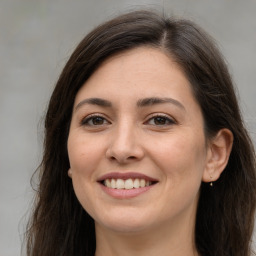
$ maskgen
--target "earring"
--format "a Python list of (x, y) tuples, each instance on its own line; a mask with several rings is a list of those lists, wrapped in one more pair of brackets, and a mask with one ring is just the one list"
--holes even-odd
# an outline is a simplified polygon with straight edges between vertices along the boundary
[[(210, 182), (210, 186), (212, 187), (213, 186), (213, 182)], [(210, 174), (210, 179), (212, 179), (213, 178)]]

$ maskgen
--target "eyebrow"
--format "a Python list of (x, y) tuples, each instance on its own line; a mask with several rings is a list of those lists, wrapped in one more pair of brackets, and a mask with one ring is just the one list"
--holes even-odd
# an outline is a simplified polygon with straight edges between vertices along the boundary
[(182, 109), (185, 110), (185, 107), (178, 101), (172, 98), (163, 98), (155, 97), (152, 97), (148, 98), (142, 99), (137, 102), (137, 106), (140, 107), (152, 106), (153, 105), (160, 104), (169, 103), (173, 104)]
[(76, 110), (82, 106), (86, 104), (95, 105), (101, 106), (104, 107), (111, 107), (112, 105), (113, 104), (109, 101), (104, 99), (98, 98), (88, 98), (83, 100), (79, 103), (77, 105), (75, 108), (75, 110)]
[[(151, 97), (147, 98), (141, 99), (137, 101), (137, 106), (140, 107), (145, 107), (160, 104), (170, 103), (173, 104), (182, 109), (185, 110), (185, 107), (178, 101), (172, 98), (164, 98), (154, 97)], [(109, 101), (101, 98), (87, 98), (89, 99), (85, 99), (78, 103), (76, 107), (75, 106), (75, 111), (82, 106), (86, 104), (93, 105), (95, 105), (103, 107), (111, 107), (112, 105), (113, 104)]]

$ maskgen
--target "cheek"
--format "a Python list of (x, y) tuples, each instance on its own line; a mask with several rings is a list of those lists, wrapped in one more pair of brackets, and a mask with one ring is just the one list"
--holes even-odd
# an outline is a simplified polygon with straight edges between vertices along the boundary
[(186, 136), (172, 136), (168, 139), (158, 141), (152, 149), (151, 154), (152, 157), (157, 164), (164, 171), (165, 175), (174, 181), (178, 182), (182, 182), (185, 180), (193, 179), (194, 176), (196, 180), (201, 179), (202, 174), (204, 169), (206, 156), (206, 150), (204, 146), (204, 141), (203, 136), (194, 136), (189, 134)]
[(93, 214), (92, 207), (93, 203), (92, 199), (96, 199), (91, 195), (96, 193), (93, 192), (93, 185), (95, 181), (94, 174), (97, 167), (99, 156), (99, 151), (98, 146), (97, 148), (98, 143), (93, 143), (80, 136), (76, 136), (74, 133), (69, 135), (68, 144), (68, 152), (71, 170), (72, 170), (72, 181), (74, 190), (77, 198), (83, 207), (89, 214)]
[(85, 175), (90, 173), (90, 170), (93, 170), (94, 165), (96, 164), (99, 157), (100, 152), (99, 143), (96, 143), (85, 139), (71, 134), (69, 137), (68, 142), (68, 152), (70, 164), (73, 173), (78, 173), (83, 174)]

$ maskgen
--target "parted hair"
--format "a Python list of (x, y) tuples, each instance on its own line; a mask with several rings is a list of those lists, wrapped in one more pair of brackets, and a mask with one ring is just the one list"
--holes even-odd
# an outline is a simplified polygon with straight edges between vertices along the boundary
[(212, 138), (221, 128), (226, 128), (233, 132), (234, 139), (233, 146), (228, 164), (220, 177), (212, 187), (205, 183), (201, 184), (195, 227), (195, 241), (197, 250), (201, 256), (247, 256), (252, 255), (252, 237), (256, 200), (256, 169), (254, 148), (243, 122), (231, 78), (226, 64), (213, 39), (197, 25), (189, 20), (170, 18), (158, 13), (144, 10), (130, 12), (119, 16), (97, 27), (81, 41), (67, 62), (57, 82), (49, 102), (45, 118), (45, 130), (44, 151), (42, 161), (37, 171), (39, 180), (31, 216), (27, 229), (26, 238), (26, 248), (28, 256), (93, 256), (96, 248), (94, 221), (81, 206), (76, 197), (73, 189), (72, 182), (66, 173), (70, 167), (67, 151), (67, 142), (74, 100), (78, 91), (81, 87), (102, 62), (111, 56), (137, 47), (146, 46), (157, 48), (165, 53), (178, 64), (189, 81), (195, 98), (199, 104), (203, 113), (205, 134), (206, 138)]

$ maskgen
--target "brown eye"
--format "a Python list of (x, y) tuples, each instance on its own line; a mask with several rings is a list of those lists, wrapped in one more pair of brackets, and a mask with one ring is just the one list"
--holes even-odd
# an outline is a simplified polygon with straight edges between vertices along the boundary
[(157, 116), (150, 118), (148, 122), (148, 124), (158, 126), (171, 125), (175, 123), (175, 121), (168, 117), (164, 116)]
[(158, 117), (154, 118), (154, 123), (157, 125), (165, 125), (167, 123), (167, 119), (162, 117)]
[(90, 116), (82, 120), (82, 125), (93, 126), (99, 126), (104, 125), (109, 123), (104, 117), (98, 116)]
[(104, 119), (101, 117), (95, 117), (91, 119), (92, 124), (95, 125), (100, 125), (104, 124)]

